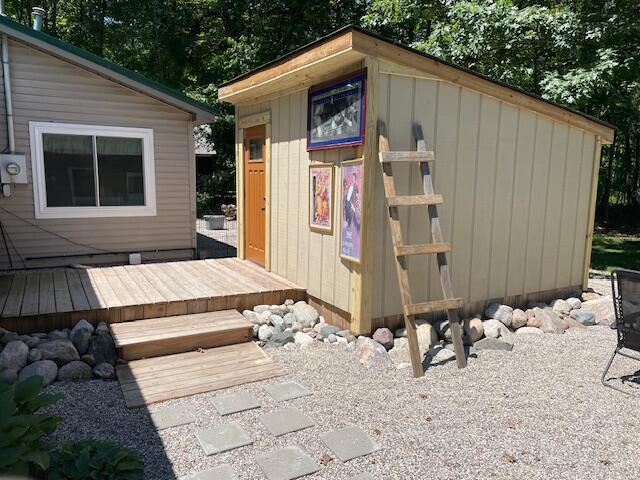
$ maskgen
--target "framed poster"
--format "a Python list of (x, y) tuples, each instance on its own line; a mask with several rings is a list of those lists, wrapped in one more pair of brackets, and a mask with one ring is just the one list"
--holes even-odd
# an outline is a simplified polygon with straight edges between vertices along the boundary
[(307, 146), (308, 151), (358, 145), (364, 144), (365, 105), (366, 93), (366, 68), (341, 78), (337, 80), (310, 88), (308, 93)]
[(340, 243), (340, 253), (341, 257), (351, 261), (359, 263), (361, 258), (361, 233), (362, 211), (363, 179), (364, 167), (362, 159), (359, 159), (342, 162), (341, 174), (342, 188), (341, 203), (342, 213)]
[(334, 164), (309, 164), (309, 185), (310, 199), (309, 210), (310, 214), (309, 223), (310, 229), (317, 232), (331, 234), (333, 231), (333, 211), (334, 191), (333, 187), (334, 183)]

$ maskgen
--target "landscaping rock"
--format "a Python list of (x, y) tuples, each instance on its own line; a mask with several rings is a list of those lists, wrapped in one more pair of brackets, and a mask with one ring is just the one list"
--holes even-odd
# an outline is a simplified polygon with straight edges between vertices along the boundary
[(58, 374), (58, 367), (54, 361), (50, 360), (43, 360), (41, 361), (37, 361), (23, 368), (18, 375), (19, 380), (24, 380), (32, 376), (37, 375), (43, 377), (43, 388), (54, 382)]
[(258, 305), (253, 307), (253, 311), (256, 313), (260, 314), (266, 311), (268, 311), (270, 310), (270, 306), (268, 305)]
[(581, 324), (585, 326), (591, 326), (596, 324), (596, 319), (595, 315), (592, 311), (587, 308), (581, 308), (572, 310), (570, 314), (572, 318)]
[(326, 325), (321, 328), (318, 333), (319, 333), (321, 338), (328, 338), (329, 335), (334, 334), (334, 335), (340, 330), (338, 327), (330, 325)]
[(535, 315), (536, 319), (540, 321), (540, 329), (545, 333), (551, 333), (560, 334), (564, 332), (566, 328), (565, 322), (561, 319), (553, 309), (549, 307), (542, 309), (536, 307), (535, 311)]
[(28, 363), (33, 363), (41, 360), (42, 359), (42, 355), (40, 351), (36, 348), (29, 350), (28, 359)]
[(301, 324), (298, 322), (296, 321), (295, 320), (291, 326), (291, 328), (292, 332), (297, 333), (297, 332), (301, 332), (303, 328)]
[(18, 372), (16, 370), (3, 368), (4, 369), (0, 369), (0, 383), (12, 384), (13, 383), (17, 380), (18, 376)]
[(297, 318), (300, 323), (305, 327), (313, 327), (319, 319), (319, 315), (316, 309), (309, 305), (304, 301), (300, 301), (292, 305), (293, 312)]
[(275, 327), (276, 331), (282, 331), (286, 328), (285, 325), (284, 319), (280, 316), (278, 315), (272, 314), (269, 318), (269, 322)]
[(497, 338), (501, 337), (508, 336), (510, 333), (507, 327), (501, 322), (494, 319), (490, 319), (483, 322), (484, 335), (488, 338)]
[(378, 328), (374, 333), (372, 339), (381, 344), (387, 351), (394, 347), (394, 337), (392, 332), (387, 328)]
[(596, 323), (608, 326), (615, 322), (615, 314), (613, 306), (612, 295), (606, 295), (593, 300), (584, 301), (581, 308), (591, 311), (595, 315)]
[(440, 319), (432, 322), (432, 325), (436, 332), (440, 340), (447, 341), (451, 341), (452, 337), (451, 331), (449, 327), (449, 321), (446, 319)]
[(85, 354), (88, 350), (91, 337), (95, 329), (87, 320), (82, 319), (74, 326), (70, 333), (69, 338), (71, 340), (79, 354), (81, 355)]
[(48, 333), (48, 339), (51, 340), (61, 340), (68, 339), (68, 335), (66, 332), (58, 330), (54, 330)]
[(37, 347), (38, 344), (41, 343), (41, 339), (37, 337), (35, 337), (28, 335), (21, 335), (20, 337), (19, 335), (19, 340), (23, 341), (30, 349)]
[(75, 347), (71, 341), (66, 339), (59, 339), (43, 343), (42, 343), (37, 347), (40, 352), (43, 360), (53, 360), (60, 367), (72, 361), (79, 360), (79, 355)]
[(395, 330), (394, 335), (397, 338), (406, 338), (407, 336), (407, 332), (405, 327), (402, 327)]
[(593, 300), (597, 300), (601, 298), (601, 295), (596, 292), (590, 291), (586, 291), (581, 294), (581, 298), (582, 302), (592, 301)]
[(341, 330), (335, 333), (339, 337), (345, 338), (348, 342), (352, 342), (356, 340), (356, 338), (354, 334), (349, 330)]
[(572, 308), (570, 304), (566, 301), (562, 299), (559, 299), (552, 301), (550, 305), (554, 312), (562, 314), (569, 314)]
[(98, 335), (92, 337), (89, 348), (88, 353), (94, 356), (96, 365), (101, 363), (106, 362), (112, 365), (116, 364), (118, 357), (114, 342), (111, 335)]
[(429, 365), (438, 364), (447, 362), (455, 357), (455, 353), (449, 349), (439, 346), (433, 346), (426, 354), (426, 360)]
[(85, 354), (81, 356), (80, 360), (82, 361), (91, 367), (94, 367), (95, 365), (95, 359), (93, 355), (89, 354)]
[(496, 338), (487, 337), (478, 341), (474, 345), (475, 350), (490, 350), (511, 351), (513, 348), (513, 343), (504, 340), (500, 340)]
[(393, 368), (394, 364), (387, 351), (382, 345), (370, 338), (364, 336), (360, 336), (355, 343), (355, 354), (357, 362), (365, 368), (382, 369)]
[(524, 326), (526, 327), (522, 327), (515, 332), (518, 334), (529, 334), (540, 335), (545, 333), (539, 328), (535, 327), (534, 327)]
[(286, 299), (284, 303), (285, 306), (291, 306), (295, 304), (294, 300), (290, 299)]
[(288, 313), (290, 313), (289, 310), (286, 305), (271, 305), (269, 309), (273, 315), (274, 314), (283, 317)]
[(327, 341), (330, 343), (336, 343), (338, 338), (335, 334), (332, 333), (327, 336)]
[(106, 380), (111, 380), (116, 378), (115, 370), (113, 366), (108, 363), (104, 362), (97, 365), (93, 368), (93, 374), (96, 378)]
[(301, 347), (306, 347), (314, 343), (315, 343), (315, 339), (308, 335), (308, 334), (302, 332), (298, 332), (294, 334), (294, 343), (297, 344), (301, 345)]
[(100, 322), (96, 328), (94, 333), (96, 334), (94, 335), (110, 335), (110, 333), (108, 325), (104, 322)]
[(57, 377), (59, 381), (75, 381), (90, 380), (92, 377), (92, 369), (85, 363), (77, 360), (69, 363), (59, 368)]
[(523, 310), (519, 309), (514, 309), (512, 316), (512, 322), (511, 327), (516, 330), (526, 325), (528, 320), (527, 315)]
[(4, 369), (13, 370), (17, 372), (25, 366), (28, 361), (29, 347), (23, 342), (19, 340), (15, 340), (6, 344), (6, 345), (0, 354), (0, 369)]
[(535, 317), (535, 309), (530, 309), (533, 314), (533, 316), (528, 318), (526, 327), (536, 328), (540, 328), (542, 323), (540, 319)]
[(417, 325), (417, 335), (420, 352), (422, 358), (430, 348), (435, 345), (439, 343), (438, 335), (436, 331), (431, 324), (427, 322), (424, 322)]
[(473, 344), (479, 340), (484, 336), (484, 329), (482, 320), (478, 317), (474, 317), (470, 318), (464, 319), (463, 323), (464, 333), (465, 339), (467, 344)]
[(300, 328), (302, 328), (302, 324), (298, 321), (296, 316), (292, 313), (288, 312), (283, 316), (284, 323), (287, 328), (292, 327), (295, 322), (301, 326)]
[(14, 332), (6, 331), (5, 329), (0, 337), (0, 344), (5, 345), (9, 343), (10, 342), (18, 340), (18, 334)]
[(499, 321), (507, 327), (511, 325), (512, 321), (513, 308), (507, 305), (492, 303), (485, 310), (485, 315), (490, 319), (494, 319)]
[(295, 335), (291, 332), (275, 332), (270, 338), (266, 344), (264, 348), (276, 348), (281, 347), (289, 343), (293, 343), (295, 340)]
[(258, 334), (257, 335), (259, 340), (262, 341), (267, 341), (272, 336), (275, 331), (275, 328), (269, 325), (261, 325), (258, 330)]
[(330, 325), (328, 324), (323, 321), (314, 325), (313, 328), (314, 331), (319, 334), (321, 329)]
[(38, 332), (40, 333), (32, 333), (31, 336), (37, 338), (41, 340), (49, 338), (48, 337), (46, 333)]
[(569, 305), (570, 305), (572, 309), (580, 309), (582, 303), (580, 299), (575, 297), (571, 297), (566, 300)]
[(566, 329), (575, 328), (585, 328), (585, 326), (578, 322), (570, 316), (568, 315), (567, 315), (563, 317), (564, 324)]
[(254, 325), (263, 325), (269, 323), (269, 317), (271, 316), (271, 312), (267, 310), (268, 313), (266, 315), (264, 312), (260, 313), (257, 313), (252, 310), (244, 310), (242, 313), (243, 316)]

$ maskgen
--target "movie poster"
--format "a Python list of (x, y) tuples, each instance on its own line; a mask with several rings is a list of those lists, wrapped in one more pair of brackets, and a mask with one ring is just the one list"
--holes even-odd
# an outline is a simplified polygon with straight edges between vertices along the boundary
[(340, 247), (341, 257), (356, 262), (360, 262), (361, 254), (361, 233), (362, 211), (363, 175), (363, 162), (360, 160), (346, 161), (342, 163), (342, 201), (341, 242)]

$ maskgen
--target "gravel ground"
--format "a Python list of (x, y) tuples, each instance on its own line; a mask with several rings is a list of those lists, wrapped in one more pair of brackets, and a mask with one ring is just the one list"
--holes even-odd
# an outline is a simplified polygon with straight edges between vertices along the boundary
[[(319, 439), (320, 433), (351, 425), (361, 426), (382, 448), (374, 454), (345, 463), (334, 460), (308, 479), (345, 479), (362, 472), (370, 472), (377, 479), (510, 479), (514, 478), (603, 479), (636, 479), (640, 470), (640, 415), (640, 400), (600, 386), (599, 376), (616, 343), (613, 330), (598, 326), (557, 335), (517, 335), (513, 352), (481, 351), (470, 358), (468, 369), (458, 370), (453, 361), (430, 367), (423, 379), (413, 380), (408, 369), (383, 372), (364, 370), (356, 364), (346, 347), (318, 343), (303, 350), (297, 346), (268, 352), (290, 372), (289, 376), (234, 388), (251, 391), (261, 400), (263, 408), (229, 416), (223, 421), (237, 421), (255, 437), (254, 445), (206, 458), (194, 435), (195, 424), (154, 432), (145, 409), (127, 410), (118, 383), (94, 381), (81, 384), (54, 384), (46, 390), (63, 392), (66, 398), (53, 409), (65, 417), (55, 434), (55, 440), (93, 437), (114, 440), (138, 452), (144, 462), (148, 479), (172, 479), (230, 462), (241, 480), (264, 478), (255, 460), (256, 455), (296, 443), (317, 460), (329, 452)], [(277, 438), (271, 437), (256, 417), (279, 407), (261, 387), (290, 377), (313, 389), (315, 395), (285, 402), (306, 412), (316, 423), (316, 427)], [(222, 424), (210, 400), (221, 392), (213, 392), (151, 406), (153, 410), (169, 405), (188, 405), (197, 413), (199, 427)], [(614, 367), (612, 375), (632, 374), (639, 365), (623, 358)]]

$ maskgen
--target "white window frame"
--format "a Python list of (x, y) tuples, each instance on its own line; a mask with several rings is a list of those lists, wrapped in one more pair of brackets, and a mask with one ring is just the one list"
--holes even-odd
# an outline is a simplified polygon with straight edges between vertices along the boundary
[[(90, 125), (43, 122), (29, 122), (35, 215), (35, 219), (86, 218), (152, 216), (156, 216), (156, 195), (153, 129)], [(42, 139), (44, 133), (57, 134), (66, 134), (100, 136), (128, 138), (140, 138), (143, 143), (143, 171), (145, 204), (141, 206), (88, 206), (48, 207), (46, 203), (46, 188), (44, 164), (43, 143)], [(96, 197), (99, 198), (99, 184), (96, 184)], [(94, 169), (97, 164), (94, 151)]]

